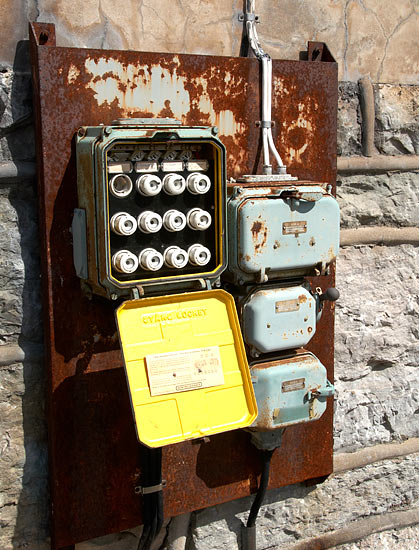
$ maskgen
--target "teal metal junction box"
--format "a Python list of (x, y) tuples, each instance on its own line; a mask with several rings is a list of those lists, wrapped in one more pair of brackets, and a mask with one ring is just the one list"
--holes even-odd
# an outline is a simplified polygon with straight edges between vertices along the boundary
[(319, 360), (311, 352), (303, 351), (276, 360), (254, 363), (250, 365), (252, 378), (258, 409), (258, 416), (249, 429), (259, 431), (267, 431), (279, 429), (295, 424), (313, 421), (319, 419), (326, 410), (327, 397), (334, 395), (334, 387), (327, 379), (326, 369)]
[(272, 353), (288, 349), (295, 349), (305, 346), (315, 334), (317, 318), (321, 315), (318, 306), (318, 301), (304, 286), (299, 285), (295, 286), (283, 286), (269, 287), (261, 286), (254, 290), (244, 299), (239, 308), (244, 339), (250, 350), (250, 354), (256, 357), (261, 354)]
[(334, 261), (339, 249), (339, 229), (340, 213), (337, 201), (321, 184), (309, 183), (294, 185), (294, 182), (285, 182), (277, 186), (261, 187), (251, 187), (235, 186), (227, 204), (228, 220), (228, 249), (229, 263), (225, 277), (239, 285), (252, 282), (260, 283), (281, 278), (325, 274), (330, 263)]

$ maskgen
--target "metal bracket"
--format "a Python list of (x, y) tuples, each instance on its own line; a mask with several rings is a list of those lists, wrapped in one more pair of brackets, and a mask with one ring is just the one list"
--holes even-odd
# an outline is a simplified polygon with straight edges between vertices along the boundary
[(88, 265), (87, 244), (87, 240), (86, 236), (87, 232), (86, 213), (84, 209), (75, 208), (74, 211), (71, 229), (71, 231), (73, 238), (73, 261), (77, 276), (83, 279), (88, 279)]
[(154, 126), (181, 126), (181, 121), (171, 118), (121, 118), (113, 120), (111, 124), (113, 126)]
[(241, 22), (247, 22), (247, 21), (259, 23), (260, 21), (259, 16), (254, 14), (255, 13), (247, 13), (240, 12), (238, 15), (238, 20)]
[(276, 124), (275, 121), (255, 121), (255, 126), (259, 128), (271, 128), (275, 127)]
[(135, 494), (139, 494), (144, 495), (150, 494), (161, 491), (165, 488), (167, 484), (166, 480), (162, 480), (162, 483), (155, 485), (147, 487), (144, 487), (140, 485), (134, 487)]
[[(159, 288), (160, 288), (167, 284), (162, 282), (155, 283), (151, 283), (142, 285), (137, 285), (131, 288), (130, 287), (131, 294), (133, 299), (140, 299), (146, 295), (146, 291), (151, 290), (147, 294), (151, 296), (155, 294), (160, 292)], [(211, 281), (208, 279), (200, 278), (192, 279), (175, 281), (169, 284), (171, 289), (176, 292), (176, 285), (185, 285), (188, 289), (192, 289), (197, 287), (203, 290), (211, 290), (212, 288)], [(118, 296), (115, 294), (116, 298)]]
[(317, 62), (336, 62), (334, 57), (327, 46), (326, 43), (322, 42), (312, 41), (308, 41), (308, 51), (307, 53), (308, 57), (308, 61)]
[(131, 289), (131, 292), (133, 299), (139, 299), (144, 296), (144, 290), (143, 286), (139, 285), (137, 285)]
[(56, 43), (55, 25), (50, 23), (46, 23), (30, 22), (29, 27), (30, 36), (34, 43), (38, 46), (50, 46), (55, 47)]

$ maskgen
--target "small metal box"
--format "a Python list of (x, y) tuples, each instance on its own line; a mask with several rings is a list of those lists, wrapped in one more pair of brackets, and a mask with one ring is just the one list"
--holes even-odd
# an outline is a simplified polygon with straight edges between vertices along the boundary
[(249, 282), (261, 282), (282, 277), (292, 277), (313, 274), (324, 274), (329, 264), (335, 259), (339, 249), (339, 207), (336, 199), (319, 184), (308, 184), (307, 182), (303, 185), (282, 184), (275, 187), (245, 187), (235, 186), (228, 203), (228, 247), (229, 263), (226, 277), (238, 284)]
[(242, 331), (245, 342), (250, 348), (251, 355), (256, 356), (262, 353), (269, 353), (302, 347), (308, 343), (316, 331), (316, 301), (312, 294), (303, 286), (292, 286), (290, 287), (260, 288), (246, 297), (241, 308)]
[(266, 431), (280, 428), (299, 423), (312, 421), (320, 418), (326, 409), (328, 397), (334, 394), (334, 387), (327, 379), (326, 369), (319, 360), (312, 353), (306, 351), (274, 361), (254, 363), (251, 367), (251, 372), (258, 410), (258, 416), (251, 426), (252, 430)]

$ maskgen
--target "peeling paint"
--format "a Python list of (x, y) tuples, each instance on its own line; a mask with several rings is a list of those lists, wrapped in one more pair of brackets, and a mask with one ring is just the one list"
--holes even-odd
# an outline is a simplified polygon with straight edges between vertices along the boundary
[(68, 71), (67, 80), (68, 84), (71, 84), (76, 81), (79, 75), (80, 75), (80, 71), (79, 70), (75, 65), (71, 64), (69, 69)]
[[(152, 116), (169, 116), (177, 119), (186, 125), (192, 109), (198, 109), (200, 113), (206, 117), (209, 125), (218, 126), (223, 136), (230, 136), (234, 138), (245, 130), (243, 123), (236, 121), (233, 111), (229, 109), (216, 110), (208, 92), (208, 80), (201, 78), (191, 78), (178, 74), (179, 59), (175, 56), (169, 69), (160, 65), (146, 65), (124, 64), (113, 58), (86, 59), (85, 68), (90, 80), (86, 83), (86, 88), (93, 90), (95, 99), (98, 105), (111, 104), (116, 101), (124, 116), (128, 117), (139, 112), (148, 113)], [(69, 84), (73, 84), (79, 76), (71, 65), (69, 72), (68, 79)], [(227, 72), (224, 78), (227, 88), (234, 84), (232, 75)], [(189, 91), (191, 85), (200, 91), (199, 99), (191, 96)]]

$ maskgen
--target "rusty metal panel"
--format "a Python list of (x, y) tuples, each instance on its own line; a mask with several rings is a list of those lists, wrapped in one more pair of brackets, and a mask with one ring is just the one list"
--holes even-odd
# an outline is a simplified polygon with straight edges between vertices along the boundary
[[(133, 489), (138, 482), (141, 449), (136, 440), (114, 319), (115, 304), (101, 297), (84, 295), (72, 264), (72, 238), (69, 230), (77, 200), (74, 137), (79, 126), (104, 124), (121, 117), (167, 116), (179, 118), (183, 123), (217, 125), (227, 152), (228, 175), (234, 177), (255, 171), (261, 162), (261, 143), (255, 122), (259, 120), (259, 65), (255, 59), (79, 49), (55, 47), (54, 25), (35, 23), (31, 25), (31, 45), (37, 129), (37, 146), (44, 299), (44, 317), (48, 386), (53, 548), (60, 548), (84, 540), (138, 525), (141, 521), (141, 503)], [(335, 183), (336, 167), (337, 64), (331, 62), (273, 61), (273, 117), (278, 123), (274, 131), (281, 155), (289, 165), (289, 171), (300, 178)], [(184, 443), (165, 448), (163, 452), (163, 476), (168, 481), (164, 496), (166, 517), (235, 499), (255, 491), (260, 472), (258, 454), (251, 444), (249, 434), (242, 430), (211, 437), (208, 443)], [(328, 475), (332, 470), (332, 411), (330, 406), (321, 419), (310, 425), (295, 426), (285, 432), (282, 446), (273, 458), (270, 488)], [(328, 369), (328, 379), (333, 381), (333, 304), (329, 303), (324, 308), (321, 326), (308, 346)], [(312, 279), (313, 287), (329, 288), (334, 280), (332, 275)]]

